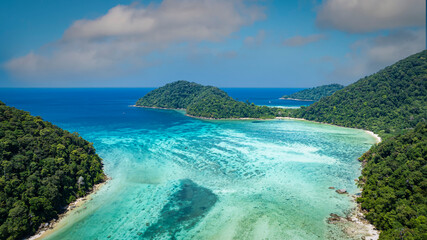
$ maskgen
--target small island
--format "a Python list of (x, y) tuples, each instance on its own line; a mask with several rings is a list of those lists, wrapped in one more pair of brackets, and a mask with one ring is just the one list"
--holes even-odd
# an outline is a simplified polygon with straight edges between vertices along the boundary
[(344, 88), (344, 86), (339, 84), (330, 84), (328, 85), (324, 85), (299, 91), (290, 95), (285, 95), (279, 99), (293, 100), (304, 101), (317, 101), (324, 97), (332, 95), (335, 92)]
[(278, 108), (272, 108), (265, 106), (258, 106), (252, 103), (238, 101), (229, 96), (226, 92), (216, 87), (210, 86), (205, 86), (196, 83), (181, 80), (166, 85), (150, 92), (136, 102), (135, 106), (139, 107), (169, 109), (179, 109), (186, 110), (187, 115), (194, 117), (210, 119), (242, 119), (246, 118), (255, 119), (272, 119), (283, 114), (286, 110)]

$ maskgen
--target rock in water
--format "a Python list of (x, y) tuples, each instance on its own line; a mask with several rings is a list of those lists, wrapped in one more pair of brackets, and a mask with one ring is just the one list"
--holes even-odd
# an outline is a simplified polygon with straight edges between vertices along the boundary
[(331, 212), (330, 216), (327, 221), (329, 224), (337, 222), (341, 220), (341, 217), (336, 214), (332, 213)]
[(183, 230), (188, 230), (195, 226), (199, 220), (205, 216), (218, 200), (216, 195), (211, 190), (198, 185), (189, 179), (184, 179), (180, 181), (180, 188), (175, 193), (171, 195), (167, 204), (165, 204), (160, 213), (160, 217), (157, 222), (152, 224), (144, 233), (142, 237), (145, 239), (155, 239), (165, 237), (174, 239), (176, 234)]
[(335, 191), (338, 193), (341, 194), (347, 194), (347, 193), (346, 189), (339, 189)]

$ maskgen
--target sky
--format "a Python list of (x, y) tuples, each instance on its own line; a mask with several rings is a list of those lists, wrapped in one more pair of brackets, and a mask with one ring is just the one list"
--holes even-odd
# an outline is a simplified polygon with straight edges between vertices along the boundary
[(2, 0), (0, 6), (0, 87), (156, 87), (178, 80), (185, 80), (222, 87), (310, 87), (333, 83), (348, 85), (397, 61), (426, 48), (426, 0), (211, 0), (160, 0), (156, 1), (80, 0)]

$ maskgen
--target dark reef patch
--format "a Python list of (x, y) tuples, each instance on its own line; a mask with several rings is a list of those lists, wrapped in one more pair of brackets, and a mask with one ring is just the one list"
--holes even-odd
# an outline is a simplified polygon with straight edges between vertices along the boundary
[(167, 204), (162, 208), (159, 220), (148, 228), (141, 237), (144, 239), (153, 239), (167, 236), (171, 239), (175, 239), (175, 236), (181, 231), (189, 230), (195, 226), (215, 204), (218, 198), (211, 190), (198, 185), (189, 179), (184, 179), (180, 181), (179, 189), (175, 193), (171, 195)]

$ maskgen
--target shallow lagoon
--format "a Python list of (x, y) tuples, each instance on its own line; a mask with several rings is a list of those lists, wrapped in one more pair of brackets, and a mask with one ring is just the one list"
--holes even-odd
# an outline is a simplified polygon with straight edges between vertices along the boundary
[[(212, 122), (190, 119), (175, 112), (139, 109), (136, 111), (149, 111), (175, 121), (168, 127), (162, 126), (146, 129), (118, 128), (105, 130), (100, 126), (92, 133), (84, 129), (85, 137), (93, 141), (99, 153), (104, 159), (106, 173), (113, 178), (87, 205), (87, 209), (69, 217), (67, 226), (48, 239), (104, 239), (110, 236), (114, 239), (137, 239), (141, 237), (168, 238), (172, 236), (180, 239), (324, 239), (337, 230), (324, 221), (330, 213), (343, 214), (352, 207), (349, 197), (337, 194), (328, 186), (335, 186), (355, 192), (354, 180), (359, 174), (359, 164), (356, 159), (373, 144), (373, 139), (361, 131), (299, 121), (233, 121)], [(205, 209), (192, 220), (190, 214), (176, 208), (176, 213), (181, 215), (182, 221), (172, 220), (168, 222), (162, 212), (169, 204), (179, 208), (175, 195), (183, 189), (182, 182), (188, 179), (192, 180), (199, 190), (210, 191), (217, 200), (211, 205), (199, 206), (196, 200), (185, 207)], [(151, 228), (155, 224), (163, 224), (163, 229), (158, 227)], [(149, 236), (143, 233), (150, 231)]]
[[(21, 101), (9, 96), (4, 102), (30, 111), (70, 131), (77, 131), (86, 139), (93, 142), (98, 154), (104, 159), (105, 171), (113, 179), (93, 196), (92, 200), (63, 220), (60, 229), (51, 235), (47, 239), (202, 239), (328, 239), (346, 239), (334, 225), (327, 224), (325, 220), (330, 213), (344, 214), (354, 207), (349, 196), (336, 194), (330, 187), (346, 188), (351, 193), (358, 192), (353, 180), (360, 175), (360, 165), (357, 160), (376, 140), (361, 130), (349, 129), (304, 121), (286, 120), (262, 121), (208, 121), (189, 118), (177, 111), (145, 109), (129, 107), (138, 90), (124, 90), (120, 91), (106, 90), (99, 94), (91, 94), (91, 90), (70, 93), (65, 90), (62, 94), (44, 95), (32, 101)], [(28, 98), (37, 97), (27, 93)]]

